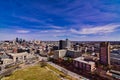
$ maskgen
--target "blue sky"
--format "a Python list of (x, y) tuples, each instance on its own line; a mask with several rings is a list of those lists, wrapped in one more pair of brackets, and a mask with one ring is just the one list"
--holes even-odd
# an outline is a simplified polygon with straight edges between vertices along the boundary
[(114, 40), (120, 40), (120, 0), (0, 0), (0, 40), (12, 40), (16, 38), (17, 37), (23, 38), (27, 40), (58, 40), (67, 38), (71, 40), (88, 41)]

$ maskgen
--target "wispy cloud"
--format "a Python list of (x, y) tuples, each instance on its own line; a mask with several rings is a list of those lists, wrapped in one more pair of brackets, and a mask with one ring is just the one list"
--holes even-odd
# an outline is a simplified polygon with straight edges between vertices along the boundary
[[(34, 0), (30, 1), (26, 0), (22, 0), (20, 1), (14, 2), (10, 4), (6, 5), (5, 6), (6, 2), (4, 1), (3, 0), (0, 4), (4, 6), (2, 6), (0, 7), (1, 9), (1, 13), (0, 17), (1, 21), (0, 20), (0, 25), (1, 27), (3, 23), (4, 24), (6, 25), (1, 28), (0, 26), (0, 32), (1, 37), (3, 34), (6, 35), (1, 38), (7, 38), (21, 35), (23, 37), (37, 39), (50, 39), (52, 40), (57, 39), (57, 40), (67, 36), (72, 39), (77, 40), (94, 40), (98, 39), (101, 40), (104, 38), (101, 36), (105, 36), (106, 38), (106, 40), (112, 38), (110, 39), (115, 40), (117, 35), (117, 37), (120, 37), (119, 32), (120, 34), (120, 28), (118, 24), (120, 24), (120, 15), (119, 17), (120, 9), (117, 7), (120, 7), (120, 3), (116, 1), (102, 0), (51, 0), (53, 1), (47, 0), (42, 1), (40, 0)], [(13, 6), (14, 8), (13, 10), (12, 7), (6, 7), (9, 6)], [(110, 24), (112, 23), (119, 23), (117, 24)], [(11, 34), (11, 36), (8, 35)]]
[(24, 20), (32, 22), (40, 22), (38, 23), (44, 22), (36, 18), (24, 16), (19, 16), (13, 15), (14, 17)]
[(19, 33), (23, 33), (23, 34), (31, 32), (28, 30), (18, 30), (15, 32)]
[(57, 30), (53, 29), (55, 30), (43, 30), (39, 32), (41, 32), (50, 34), (48, 33), (60, 33), (68, 31), (66, 30)]
[(81, 34), (96, 34), (109, 33), (114, 32), (119, 26), (120, 28), (120, 25), (116, 24), (107, 24), (109, 25), (99, 26), (87, 28), (83, 28), (79, 30), (74, 29), (70, 29), (70, 30), (72, 33)]
[(52, 27), (50, 28), (58, 29), (62, 29), (64, 27), (56, 26), (53, 25), (49, 27)]

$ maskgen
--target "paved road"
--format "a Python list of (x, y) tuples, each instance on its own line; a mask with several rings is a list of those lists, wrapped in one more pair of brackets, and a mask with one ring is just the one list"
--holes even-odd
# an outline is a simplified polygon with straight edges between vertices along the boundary
[(82, 76), (68, 70), (58, 65), (51, 62), (47, 62), (47, 63), (61, 71), (71, 76), (72, 77), (73, 77), (79, 80), (90, 80)]

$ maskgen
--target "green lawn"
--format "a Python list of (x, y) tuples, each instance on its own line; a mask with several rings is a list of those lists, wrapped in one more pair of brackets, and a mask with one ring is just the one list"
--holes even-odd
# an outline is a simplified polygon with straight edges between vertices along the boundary
[(24, 69), (15, 71), (11, 76), (3, 78), (2, 80), (59, 80), (61, 79), (56, 76), (58, 75), (52, 74), (54, 73), (50, 71), (43, 67), (42, 69), (39, 65), (37, 65), (35, 66), (29, 67)]
[(65, 74), (52, 66), (48, 64), (47, 67), (59, 74), (59, 75), (64, 76), (64, 78), (68, 79), (69, 80), (78, 80), (70, 76)]

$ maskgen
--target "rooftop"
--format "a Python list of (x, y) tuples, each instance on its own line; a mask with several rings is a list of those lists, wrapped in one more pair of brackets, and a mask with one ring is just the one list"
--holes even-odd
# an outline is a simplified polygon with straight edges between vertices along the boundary
[(73, 60), (85, 63), (91, 65), (96, 63), (92, 61), (86, 61), (85, 62), (84, 57), (80, 57), (76, 58)]
[(18, 56), (27, 55), (27, 52), (23, 52), (21, 53), (8, 53), (8, 55), (14, 56)]

